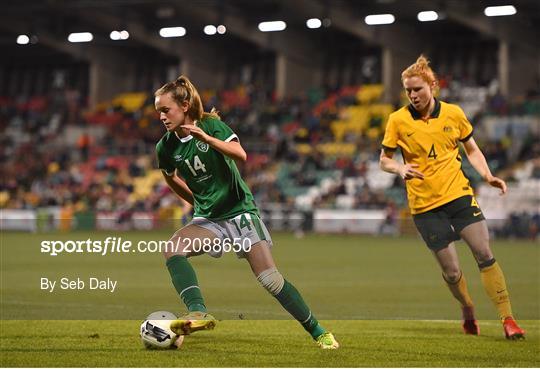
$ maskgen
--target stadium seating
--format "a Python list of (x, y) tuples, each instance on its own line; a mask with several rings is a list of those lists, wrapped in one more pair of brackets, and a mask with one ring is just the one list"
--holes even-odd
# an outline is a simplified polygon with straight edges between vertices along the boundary
[[(204, 91), (200, 93), (210, 105), (219, 107), (221, 116), (241, 138), (248, 151), (248, 161), (240, 170), (261, 206), (275, 202), (306, 210), (317, 208), (352, 209), (383, 209), (391, 203), (403, 210), (407, 206), (403, 181), (378, 169), (378, 154), (385, 123), (394, 106), (381, 103), (382, 85), (347, 86), (327, 94), (318, 89), (302, 98), (290, 98), (282, 101), (266, 100), (254, 95), (252, 90), (241, 86), (224, 91)], [(160, 217), (173, 216), (170, 207), (176, 201), (163, 182), (160, 171), (155, 169), (154, 145), (164, 132), (147, 93), (137, 92), (122, 94), (84, 114), (80, 105), (74, 107), (75, 117), (55, 115), (54, 108), (71, 104), (67, 93), (62, 92), (52, 99), (38, 96), (16, 101), (0, 97), (3, 114), (9, 114), (9, 120), (4, 128), (6, 140), (5, 150), (12, 153), (5, 166), (5, 178), (16, 178), (18, 182), (6, 181), (0, 191), (0, 207), (33, 209), (45, 206), (60, 206), (66, 217), (75, 218), (78, 211), (110, 211), (117, 208), (158, 213)], [(540, 125), (538, 115), (540, 104), (537, 100), (526, 100), (515, 106), (499, 100), (494, 106), (488, 87), (472, 87), (458, 89), (442, 88), (440, 94), (460, 102), (475, 125), (475, 136), (483, 149), (491, 167), (506, 178), (513, 180), (508, 197), (499, 198), (497, 192), (483, 185), (478, 187), (478, 198), (487, 216), (503, 227), (513, 214), (538, 214), (539, 172), (538, 168)], [(462, 154), (464, 170), (474, 184), (479, 184), (481, 179)], [(30, 135), (36, 124), (40, 123), (39, 134)], [(502, 105), (505, 112), (516, 112), (505, 117), (499, 114)], [(48, 150), (44, 151), (38, 142), (45, 143)]]

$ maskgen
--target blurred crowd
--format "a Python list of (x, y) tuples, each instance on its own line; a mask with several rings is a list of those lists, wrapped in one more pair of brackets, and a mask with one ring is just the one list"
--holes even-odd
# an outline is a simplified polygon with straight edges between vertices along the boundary
[[(156, 172), (154, 146), (165, 131), (154, 110), (152, 94), (140, 93), (125, 94), (89, 110), (83, 95), (73, 89), (55, 89), (46, 96), (0, 97), (0, 116), (2, 171), (0, 190), (0, 208), (33, 209), (52, 206), (68, 207), (73, 211), (141, 211), (160, 212), (178, 202)], [(338, 196), (353, 193), (352, 208), (388, 209), (389, 218), (395, 218), (397, 199), (388, 195), (389, 191), (379, 186), (370, 186), (370, 163), (378, 160), (381, 139), (387, 114), (404, 101), (388, 106), (380, 103), (381, 91), (379, 87), (351, 86), (337, 90), (311, 89), (301, 96), (279, 100), (270, 92), (248, 85), (222, 91), (200, 91), (207, 110), (216, 106), (222, 118), (239, 136), (248, 154), (248, 160), (240, 169), (259, 204), (278, 203), (294, 207), (298, 196), (328, 177), (342, 179), (314, 199), (312, 207), (335, 207)], [(511, 168), (527, 160), (535, 162), (531, 178), (540, 179), (540, 143), (534, 136), (526, 135), (517, 148), (513, 132), (509, 129), (503, 134), (492, 136), (480, 134), (478, 139), (491, 167), (512, 180)], [(497, 94), (488, 95), (471, 117), (475, 126), (487, 116), (540, 115), (540, 99), (535, 95), (513, 104)], [(511, 216), (506, 232), (528, 232), (538, 225), (539, 214), (518, 215)], [(346, 188), (346, 178), (360, 178), (353, 192)], [(404, 182), (397, 178), (388, 187), (403, 190)], [(451, 87), (441, 90), (441, 96), (454, 96)], [(355, 125), (360, 115), (363, 123)]]

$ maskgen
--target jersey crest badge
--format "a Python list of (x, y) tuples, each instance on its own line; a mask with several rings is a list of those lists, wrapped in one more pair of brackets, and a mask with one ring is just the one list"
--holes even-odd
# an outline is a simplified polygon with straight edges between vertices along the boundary
[(201, 151), (203, 152), (207, 152), (209, 148), (209, 145), (206, 143), (199, 141), (197, 141), (196, 144), (197, 148)]
[(182, 155), (178, 154), (174, 156), (175, 161), (181, 161), (182, 159)]

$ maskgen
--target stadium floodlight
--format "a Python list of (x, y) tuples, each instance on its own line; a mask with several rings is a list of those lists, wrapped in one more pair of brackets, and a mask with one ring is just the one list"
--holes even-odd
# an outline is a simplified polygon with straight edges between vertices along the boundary
[(29, 43), (30, 42), (30, 38), (27, 35), (21, 34), (22, 35), (18, 35), (17, 40), (16, 39), (17, 44), (21, 45), (25, 45)]
[(322, 25), (322, 23), (320, 19), (316, 18), (311, 18), (306, 21), (306, 26), (311, 29), (316, 29), (321, 27)]
[(437, 21), (435, 20), (439, 19), (439, 17), (438, 13), (435, 11), (422, 11), (418, 13), (417, 16), (418, 21), (423, 22)]
[(375, 14), (373, 15), (369, 15), (365, 17), (365, 23), (368, 25), (381, 25), (390, 24), (394, 23), (395, 19), (394, 15), (390, 14)]
[(125, 30), (119, 31), (115, 30), (110, 33), (110, 38), (113, 40), (125, 40), (129, 38), (129, 33)]
[(267, 22), (263, 22), (259, 23), (258, 28), (261, 32), (269, 32), (282, 31), (286, 29), (286, 23), (283, 21), (265, 21)]
[(206, 25), (204, 28), (204, 33), (207, 35), (215, 35), (217, 32), (217, 28), (213, 25)]
[(183, 27), (164, 27), (166, 28), (161, 28), (159, 31), (160, 36), (165, 38), (174, 37), (181, 37), (185, 35), (187, 30)]
[(485, 8), (484, 10), (484, 14), (489, 17), (498, 16), (507, 16), (516, 14), (517, 12), (516, 8), (512, 5), (506, 5), (502, 6), (490, 6)]
[(217, 33), (220, 34), (225, 34), (226, 32), (226, 26), (224, 25), (218, 25), (217, 28)]
[(92, 41), (93, 37), (92, 33), (88, 32), (79, 32), (75, 33), (70, 33), (68, 36), (68, 41), (73, 43), (88, 42)]

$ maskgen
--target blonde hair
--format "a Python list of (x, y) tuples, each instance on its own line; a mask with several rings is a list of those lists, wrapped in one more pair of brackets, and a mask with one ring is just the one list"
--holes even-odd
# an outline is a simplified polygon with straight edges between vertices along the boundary
[(438, 81), (436, 75), (429, 65), (430, 61), (422, 54), (421, 54), (416, 61), (416, 62), (408, 67), (402, 72), (401, 77), (402, 82), (407, 78), (417, 76), (421, 78), (430, 85), (434, 82), (438, 85)]
[(174, 101), (180, 106), (186, 101), (188, 104), (187, 114), (193, 121), (200, 120), (204, 117), (210, 116), (219, 119), (221, 119), (218, 112), (214, 107), (209, 113), (205, 112), (199, 93), (188, 77), (181, 75), (176, 80), (165, 84), (157, 90), (155, 91), (154, 96), (159, 96), (170, 93)]

